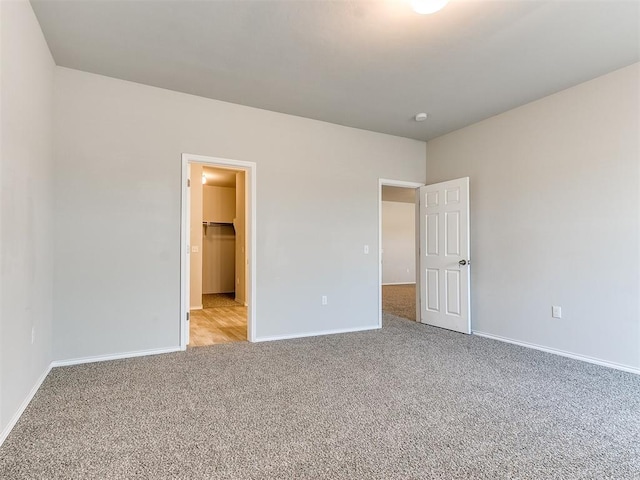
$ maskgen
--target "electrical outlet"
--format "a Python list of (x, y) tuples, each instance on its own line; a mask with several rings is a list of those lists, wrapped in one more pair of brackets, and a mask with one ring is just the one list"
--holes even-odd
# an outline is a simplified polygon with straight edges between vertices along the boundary
[(327, 305), (328, 303), (328, 299), (326, 295), (323, 295), (321, 300), (321, 304), (323, 305)]
[(561, 306), (552, 306), (552, 317), (555, 318), (562, 318), (562, 315)]
[(35, 328), (33, 325), (31, 332), (31, 344), (34, 344), (35, 340)]

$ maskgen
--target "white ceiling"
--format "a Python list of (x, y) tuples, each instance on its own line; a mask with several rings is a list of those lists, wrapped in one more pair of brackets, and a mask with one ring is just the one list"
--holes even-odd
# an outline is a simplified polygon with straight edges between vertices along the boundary
[[(425, 141), (640, 60), (640, 1), (593, 0), (515, 1), (451, 0), (447, 7), (434, 15), (420, 16), (411, 11), (406, 0), (333, 1), (257, 0), (198, 1), (31, 0), (57, 65), (227, 101)], [(430, 118), (421, 124), (411, 120), (417, 112), (427, 112)]]

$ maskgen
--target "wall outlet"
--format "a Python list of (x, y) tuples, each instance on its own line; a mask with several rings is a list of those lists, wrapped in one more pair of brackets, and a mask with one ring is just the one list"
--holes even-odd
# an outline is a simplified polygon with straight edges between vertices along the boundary
[(31, 330), (31, 344), (33, 345), (35, 341), (35, 326), (33, 326)]
[(321, 299), (321, 304), (323, 305), (327, 305), (328, 303), (328, 299), (326, 295), (323, 295)]
[(552, 306), (552, 317), (555, 318), (562, 318), (562, 315), (561, 306)]
[(192, 246), (191, 249), (192, 253), (199, 253), (199, 246)]

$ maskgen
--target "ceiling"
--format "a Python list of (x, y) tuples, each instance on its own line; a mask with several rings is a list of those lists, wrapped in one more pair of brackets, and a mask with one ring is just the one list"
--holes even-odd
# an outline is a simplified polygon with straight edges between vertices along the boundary
[(233, 170), (203, 166), (203, 174), (206, 178), (206, 185), (211, 186), (225, 187), (236, 188), (236, 175), (237, 171)]
[[(32, 0), (33, 6), (57, 65), (216, 99), (404, 137), (427, 140), (609, 72), (640, 60), (640, 2), (611, 0), (523, 1), (453, 0), (437, 14), (422, 16), (411, 11), (408, 0), (327, 1), (263, 0), (190, 1)], [(429, 118), (420, 124), (412, 119), (417, 112), (428, 112)]]
[(386, 201), (408, 203), (415, 204), (416, 196), (416, 189), (412, 188), (398, 187), (383, 185), (382, 188), (382, 201)]

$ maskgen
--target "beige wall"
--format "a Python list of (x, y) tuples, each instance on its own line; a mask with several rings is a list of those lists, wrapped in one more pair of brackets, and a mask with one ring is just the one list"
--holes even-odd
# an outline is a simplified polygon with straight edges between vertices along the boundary
[(203, 217), (203, 187), (202, 180), (203, 166), (195, 163), (190, 165), (190, 248), (190, 309), (198, 309), (202, 308), (203, 281), (203, 229), (202, 225)]
[(236, 238), (233, 226), (229, 225), (223, 226), (215, 226), (207, 227), (207, 232), (203, 240), (203, 293), (207, 294), (218, 293), (234, 293), (235, 266), (235, 240)]
[[(235, 232), (233, 226), (211, 226), (206, 229), (206, 234), (203, 239), (203, 293), (207, 294), (218, 293), (234, 293), (235, 266)], [(236, 215), (236, 188), (204, 185), (203, 204), (204, 220), (210, 222), (232, 223)]]
[(217, 222), (232, 223), (236, 215), (236, 188), (205, 185), (203, 195), (203, 220), (209, 222)]
[[(53, 277), (54, 236), (53, 217), (53, 136), (52, 132), (54, 63), (29, 1), (0, 1), (0, 100), (2, 111), (0, 127), (0, 426), (0, 444), (21, 406), (46, 371), (52, 359)], [(92, 229), (99, 230), (92, 221)]]
[[(378, 255), (363, 255), (363, 245), (369, 245), (371, 253), (378, 251), (378, 178), (425, 182), (425, 143), (198, 97), (59, 67), (55, 78), (56, 170), (56, 261), (65, 267), (55, 275), (55, 358), (65, 359), (179, 346), (180, 234), (181, 153), (188, 153), (255, 162), (257, 166), (256, 334), (259, 339), (344, 330), (375, 328), (378, 322)], [(110, 229), (80, 229), (97, 218)], [(328, 296), (329, 304), (321, 306), (321, 295)], [(104, 302), (103, 291), (109, 291), (109, 302)], [(90, 309), (95, 313), (87, 318), (85, 310)]]
[(402, 202), (382, 201), (382, 280), (383, 284), (416, 283), (416, 273), (415, 269), (416, 261), (415, 251), (416, 247), (416, 237), (415, 227), (416, 219), (415, 204)]
[[(636, 368), (640, 367), (640, 280), (639, 224), (640, 220), (640, 67), (635, 64), (431, 141), (427, 145), (427, 178), (429, 183), (470, 176), (472, 318), (473, 330)], [(563, 319), (551, 318), (551, 305), (562, 306)]]
[(236, 177), (236, 210), (235, 229), (236, 233), (235, 254), (235, 275), (236, 279), (235, 292), (235, 298), (237, 302), (246, 303), (246, 241), (246, 176), (245, 172), (237, 172)]

